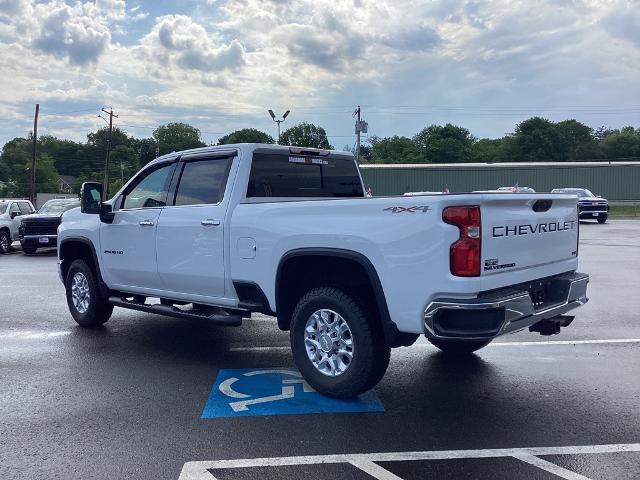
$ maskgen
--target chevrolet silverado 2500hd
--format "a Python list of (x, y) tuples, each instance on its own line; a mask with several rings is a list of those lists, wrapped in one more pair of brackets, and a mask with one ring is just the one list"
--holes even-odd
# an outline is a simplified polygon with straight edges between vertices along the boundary
[(166, 155), (148, 164), (107, 202), (102, 202), (101, 185), (87, 182), (82, 188), (81, 208), (66, 212), (58, 231), (59, 273), (66, 287), (68, 307), (78, 324), (89, 327), (107, 322), (115, 306), (226, 325), (238, 325), (254, 311), (275, 316), (280, 329), (289, 330), (294, 361), (308, 383), (321, 393), (337, 397), (353, 396), (372, 388), (384, 376), (393, 347), (411, 345), (421, 333), (445, 353), (464, 354), (480, 349), (498, 336), (527, 328), (545, 334), (555, 334), (573, 318), (563, 315), (586, 302), (587, 275), (578, 272), (578, 222), (574, 195), (484, 193), (366, 198), (358, 167), (350, 153), (260, 144), (240, 144), (197, 149)]

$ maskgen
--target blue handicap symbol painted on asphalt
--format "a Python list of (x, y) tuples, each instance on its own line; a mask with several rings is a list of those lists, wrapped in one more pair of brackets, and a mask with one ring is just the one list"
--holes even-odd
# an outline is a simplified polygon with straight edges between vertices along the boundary
[(301, 374), (294, 368), (250, 368), (248, 369), (223, 369), (219, 372), (206, 404), (201, 418), (295, 414), (365, 412), (380, 412), (385, 410), (375, 392), (371, 391), (349, 400), (340, 400), (327, 397), (318, 393), (304, 381)]

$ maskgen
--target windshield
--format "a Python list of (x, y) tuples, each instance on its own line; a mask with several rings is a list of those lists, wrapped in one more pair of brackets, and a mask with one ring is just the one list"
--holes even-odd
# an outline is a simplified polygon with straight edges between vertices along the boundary
[(47, 201), (38, 211), (39, 214), (51, 214), (62, 213), (66, 211), (79, 206), (80, 205), (79, 201), (75, 201), (71, 202), (67, 201), (63, 202), (59, 201)]

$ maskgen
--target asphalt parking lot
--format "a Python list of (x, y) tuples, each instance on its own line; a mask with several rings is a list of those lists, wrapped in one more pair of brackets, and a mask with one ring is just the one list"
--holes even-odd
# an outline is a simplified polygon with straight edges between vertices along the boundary
[[(581, 223), (580, 270), (590, 274), (589, 304), (577, 311), (575, 322), (558, 336), (544, 337), (524, 331), (501, 339), (466, 359), (449, 359), (422, 340), (411, 347), (394, 350), (388, 372), (370, 398), (355, 405), (335, 405), (314, 397), (295, 375), (286, 332), (280, 332), (271, 318), (258, 316), (238, 328), (225, 328), (118, 309), (103, 329), (87, 330), (77, 327), (68, 312), (62, 284), (58, 281), (54, 250), (26, 257), (19, 249), (0, 257), (0, 479), (250, 479), (258, 478), (417, 479), (422, 478), (529, 479), (640, 479), (640, 275), (640, 221), (613, 220), (604, 225)], [(250, 404), (248, 390), (267, 392), (275, 385), (283, 391), (280, 399)]]

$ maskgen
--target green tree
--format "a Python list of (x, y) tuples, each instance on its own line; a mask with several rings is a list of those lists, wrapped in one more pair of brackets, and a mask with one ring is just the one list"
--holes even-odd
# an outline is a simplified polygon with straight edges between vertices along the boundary
[(606, 159), (615, 159), (636, 158), (640, 157), (640, 129), (636, 130), (632, 127), (628, 126), (615, 133), (610, 134), (599, 143)]
[(372, 147), (373, 163), (425, 163), (425, 158), (421, 153), (414, 141), (406, 137), (396, 136), (379, 139)]
[(470, 161), (474, 162), (491, 163), (500, 161), (501, 157), (501, 152), (503, 145), (503, 139), (492, 139), (484, 138), (475, 142), (472, 148), (471, 158)]
[[(110, 158), (109, 179), (121, 181), (122, 177), (124, 177), (124, 182), (128, 181), (140, 168), (137, 152), (132, 147), (124, 145), (119, 145), (112, 150)], [(112, 190), (110, 185), (109, 192), (114, 192), (118, 190)]]
[(594, 137), (597, 141), (601, 141), (608, 137), (609, 136), (616, 133), (619, 133), (619, 130), (615, 129), (611, 129), (608, 127), (604, 126), (600, 126), (593, 131), (593, 135)]
[(533, 117), (518, 124), (513, 135), (513, 148), (511, 161), (551, 161), (562, 160), (563, 154), (561, 146), (562, 142), (562, 138), (555, 124), (549, 120), (539, 117)]
[(159, 152), (162, 156), (167, 153), (206, 146), (204, 142), (202, 142), (200, 130), (190, 125), (183, 123), (167, 123), (169, 124), (159, 126), (152, 134), (159, 147)]
[(556, 130), (558, 131), (560, 144), (559, 153), (561, 160), (569, 160), (592, 159), (598, 157), (598, 146), (593, 135), (593, 130), (589, 127), (574, 119), (559, 122), (555, 124)]
[[(94, 132), (87, 134), (87, 144), (100, 148), (106, 152), (108, 147), (109, 131), (109, 127), (103, 127)], [(132, 139), (122, 130), (118, 126), (112, 128), (111, 143), (111, 147), (112, 149), (120, 145), (130, 145)]]
[(32, 142), (27, 139), (18, 137), (11, 140), (4, 145), (0, 157), (0, 181), (8, 182), (15, 179), (16, 171), (23, 168), (25, 163), (30, 160), (31, 154)]
[(156, 158), (156, 152), (157, 142), (152, 138), (147, 138), (143, 139), (133, 139), (131, 147), (137, 152), (139, 162), (141, 166), (145, 165), (151, 161)]
[[(53, 158), (47, 154), (38, 154), (36, 158), (36, 172), (35, 185), (37, 193), (59, 193), (59, 175), (55, 168)], [(31, 159), (23, 164), (15, 167), (13, 174), (13, 179), (15, 183), (15, 187), (12, 193), (14, 196), (25, 197), (30, 195), (31, 176), (30, 172), (31, 166)]]
[(222, 137), (218, 141), (218, 145), (241, 143), (256, 143), (275, 144), (275, 139), (266, 133), (253, 128), (245, 128), (230, 133)]
[(288, 129), (281, 133), (279, 144), (303, 147), (307, 147), (325, 149), (332, 149), (327, 137), (326, 132), (323, 128), (306, 122), (303, 122)]
[(472, 147), (477, 139), (465, 128), (453, 125), (448, 123), (444, 126), (436, 125), (431, 125), (425, 128), (414, 136), (413, 140), (417, 145), (425, 161), (436, 163), (453, 163), (470, 161), (472, 154)]

